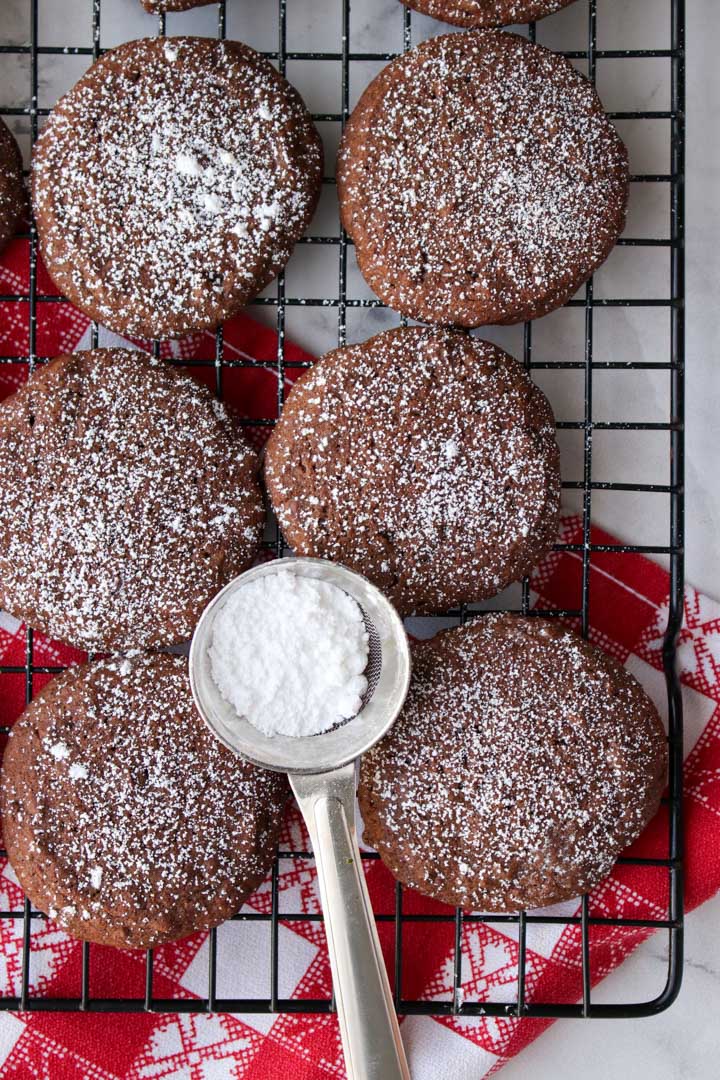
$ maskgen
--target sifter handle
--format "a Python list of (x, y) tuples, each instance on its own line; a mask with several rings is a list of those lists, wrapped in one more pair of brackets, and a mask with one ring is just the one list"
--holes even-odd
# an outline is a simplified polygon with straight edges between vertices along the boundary
[(315, 856), (344, 1055), (349, 1080), (411, 1080), (361, 863), (354, 825), (355, 769), (351, 764), (332, 772), (290, 776), (290, 781), (310, 834)]

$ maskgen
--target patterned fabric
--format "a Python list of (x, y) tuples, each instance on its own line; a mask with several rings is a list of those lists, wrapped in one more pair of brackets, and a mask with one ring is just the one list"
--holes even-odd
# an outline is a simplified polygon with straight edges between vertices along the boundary
[[(60, 1014), (0, 1014), (0, 1079), (131, 1080), (316, 1080), (345, 1077), (336, 1018), (322, 1015)], [(685, 816), (687, 839), (687, 906), (691, 909), (713, 895), (720, 885), (720, 606), (688, 588), (679, 653), (686, 714)], [(665, 696), (661, 651), (668, 601), (668, 577), (664, 570), (638, 555), (594, 553), (590, 580), (592, 640), (619, 658), (639, 679), (663, 711)], [(493, 1072), (548, 1027), (549, 1020), (412, 1016), (401, 1023), (415, 1080), (476, 1080)], [(579, 926), (557, 923), (528, 926), (526, 986), (527, 1001), (575, 1002), (582, 996)], [(461, 998), (514, 1001), (517, 993), (517, 930), (510, 924), (473, 924), (463, 927)], [(267, 998), (270, 985), (270, 931), (266, 921), (229, 922), (218, 931), (217, 995)], [(452, 1001), (454, 923), (408, 923), (403, 930), (403, 996), (435, 1001)], [(294, 918), (280, 923), (279, 944), (280, 997), (324, 998), (330, 995), (331, 979), (321, 924)], [(635, 918), (667, 918), (667, 871), (663, 868), (621, 865), (590, 899), (590, 915)], [(29, 992), (47, 998), (80, 995), (81, 948), (48, 921), (33, 920)], [(153, 991), (156, 998), (204, 997), (207, 987), (209, 943), (204, 934), (156, 950)], [(144, 954), (91, 947), (90, 993), (93, 997), (144, 996)], [(275, 416), (278, 389), (276, 372), (254, 365), (223, 370), (223, 394), (243, 415), (256, 419)], [(533, 583), (533, 602), (540, 607), (579, 608), (582, 566), (579, 554), (554, 552), (537, 571)], [(39, 304), (37, 352), (47, 356), (91, 344), (88, 322), (68, 304)], [(320, 911), (313, 866), (308, 859), (283, 859), (279, 875), (280, 912), (313, 915)], [(592, 982), (597, 983), (648, 935), (644, 928), (595, 926), (590, 933)], [(275, 361), (277, 336), (243, 315), (225, 327), (225, 357), (232, 360)], [(21, 981), (22, 920), (0, 919), (0, 995), (19, 994)], [(17, 356), (27, 351), (27, 304), (0, 305), (0, 355)], [(168, 357), (209, 361), (191, 373), (215, 386), (215, 337), (204, 333), (163, 348)], [(27, 288), (27, 247), (17, 240), (0, 265), (0, 294), (23, 293)], [(24, 665), (26, 632), (13, 617), (0, 613), (0, 663)], [(378, 861), (365, 864), (375, 912), (394, 912), (394, 882)], [(10, 723), (25, 707), (25, 676), (4, 674), (0, 722)], [(634, 847), (634, 855), (667, 856), (667, 815), (663, 809)], [(34, 662), (40, 666), (64, 665), (84, 659), (81, 653), (35, 635)], [(0, 909), (20, 910), (24, 899), (9, 865), (0, 861)], [(308, 841), (296, 809), (288, 813), (280, 849), (301, 851)], [(0, 397), (10, 393), (27, 374), (24, 364), (0, 366)], [(405, 890), (405, 912), (450, 914), (449, 909)], [(269, 913), (272, 902), (268, 881), (245, 906), (246, 913)], [(563, 540), (574, 544), (582, 540), (581, 521), (571, 516), (563, 521)], [(393, 925), (382, 921), (379, 932), (392, 971)], [(578, 902), (547, 909), (548, 915), (577, 915)], [(310, 358), (290, 344), (285, 355), (296, 362)], [(593, 543), (613, 542), (611, 537), (594, 529)], [(50, 676), (36, 674), (32, 684), (36, 692)], [(40, 292), (54, 291), (41, 269)], [(267, 429), (254, 427), (259, 446)], [(285, 372), (289, 383), (299, 372), (295, 367)], [(101, 345), (119, 340), (102, 334)]]

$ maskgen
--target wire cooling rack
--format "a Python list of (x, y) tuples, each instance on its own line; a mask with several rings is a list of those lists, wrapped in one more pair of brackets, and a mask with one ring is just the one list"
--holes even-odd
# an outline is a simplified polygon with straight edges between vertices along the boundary
[[(669, 48), (599, 49), (598, 12), (606, 0), (577, 0), (588, 16), (584, 48), (565, 53), (595, 81), (600, 61), (658, 60), (669, 66), (670, 109), (610, 112), (612, 119), (670, 125), (670, 171), (632, 176), (635, 185), (661, 185), (670, 192), (667, 236), (621, 238), (619, 246), (664, 249), (669, 255), (668, 296), (646, 298), (600, 298), (592, 281), (566, 306), (583, 309), (585, 345), (577, 356), (552, 365), (534, 356), (533, 323), (524, 324), (521, 353), (527, 370), (562, 369), (579, 372), (583, 380), (582, 417), (558, 423), (558, 428), (580, 433), (582, 478), (562, 485), (582, 501), (582, 542), (558, 546), (582, 559), (581, 603), (575, 610), (531, 611), (542, 616), (577, 618), (584, 635), (592, 624), (590, 567), (596, 552), (642, 553), (667, 559), (671, 577), (669, 613), (663, 656), (668, 699), (670, 751), (667, 852), (662, 859), (620, 859), (650, 873), (667, 875), (668, 905), (662, 919), (595, 919), (585, 896), (578, 915), (521, 914), (497, 916), (447, 912), (433, 915), (413, 915), (401, 885), (396, 886), (393, 912), (378, 915), (378, 922), (391, 924), (394, 932), (394, 992), (397, 1011), (402, 1014), (555, 1017), (628, 1017), (658, 1013), (673, 1001), (681, 985), (683, 905), (682, 830), (681, 826), (682, 726), (680, 690), (676, 675), (674, 641), (682, 620), (683, 576), (684, 179), (684, 0), (665, 0), (657, 5), (657, 19), (669, 19)], [(0, 919), (22, 922), (22, 961), (20, 993), (0, 997), (1, 1009), (58, 1011), (275, 1012), (328, 1012), (334, 1008), (332, 1000), (291, 1000), (280, 995), (283, 958), (279, 926), (318, 920), (321, 916), (279, 911), (279, 860), (311, 860), (307, 851), (281, 851), (272, 870), (270, 913), (239, 913), (236, 922), (263, 921), (269, 926), (269, 996), (252, 998), (218, 995), (218, 931), (211, 931), (206, 995), (166, 999), (155, 994), (152, 949), (146, 955), (144, 995), (119, 998), (97, 997), (89, 991), (96, 947), (84, 944), (77, 997), (49, 998), (31, 988), (30, 961), (33, 931), (46, 918), (25, 900), (22, 910), (0, 911)], [(416, 1000), (404, 994), (403, 975), (413, 923), (443, 923), (454, 931), (453, 988), (462, 985), (462, 932), (474, 922), (510, 925), (519, 943), (517, 992), (515, 1001), (469, 1000), (456, 993), (447, 1001)], [(591, 993), (591, 930), (597, 926), (660, 931), (666, 936), (668, 961), (665, 985), (645, 1001), (596, 1002)], [(302, 363), (284, 358), (287, 314), (298, 307), (331, 309), (337, 316), (337, 342), (345, 342), (349, 312), (382, 307), (378, 300), (352, 298), (348, 286), (350, 240), (341, 230), (336, 236), (306, 236), (300, 244), (337, 247), (337, 289), (332, 296), (292, 296), (284, 274), (255, 304), (276, 309), (277, 357), (259, 362), (225, 357), (222, 328), (216, 335), (214, 360), (202, 362), (214, 366), (216, 391), (222, 397), (224, 372), (230, 367), (263, 365), (277, 374), (277, 416), (282, 408), (287, 369)], [(578, 924), (582, 939), (582, 974), (577, 1003), (527, 1000), (528, 935), (537, 925)], [(669, 500), (667, 545), (591, 543), (593, 494), (606, 491), (655, 494)], [(670, 448), (668, 484), (652, 484), (597, 481), (593, 471), (593, 436), (599, 431), (666, 432)], [(619, 369), (667, 372), (669, 389), (667, 422), (594, 420), (593, 384), (600, 372)], [(293, 51), (287, 0), (277, 0), (277, 46), (266, 53), (283, 74), (294, 60), (341, 65), (340, 112), (315, 114), (316, 122), (341, 127), (350, 112), (351, 71), (356, 63), (379, 66), (398, 53), (351, 51), (351, 0), (337, 0), (343, 18), (335, 51)], [(641, 362), (598, 358), (594, 345), (597, 311), (607, 308), (666, 308), (668, 332), (659, 359)], [(38, 106), (39, 60), (56, 54), (97, 58), (101, 51), (101, 9), (108, 10), (115, 0), (92, 0), (92, 46), (42, 45), (39, 34), (38, 0), (29, 0), (30, 36), (28, 44), (0, 44), (0, 52), (28, 62), (30, 95), (27, 104), (0, 109), (0, 115), (29, 119), (31, 141), (37, 138), (39, 121), (49, 110)], [(37, 320), (43, 305), (63, 302), (61, 297), (43, 295), (38, 287), (36, 233), (32, 226), (29, 238), (29, 288), (27, 294), (0, 296), (0, 320), (4, 304), (26, 304), (29, 318), (27, 355), (0, 358), (1, 363), (35, 364), (48, 358), (38, 354)], [(0, 668), (2, 678), (24, 676), (26, 701), (31, 701), (35, 676), (62, 670), (35, 663), (32, 630), (27, 629), (25, 666)], [(413, 15), (399, 5), (393, 17), (402, 23), (401, 49), (413, 44)], [(530, 588), (526, 580), (512, 610), (530, 612)], [(217, 36), (227, 34), (228, 12), (224, 1), (217, 4)], [(283, 538), (278, 534), (267, 546), (283, 553)], [(157, 33), (166, 33), (166, 17), (158, 16)], [(247, 422), (271, 426), (276, 416)], [(97, 344), (98, 328), (91, 331), (91, 345)], [(529, 24), (529, 36), (535, 39), (535, 24)], [(468, 611), (453, 613), (463, 621)], [(98, 964), (108, 964), (106, 951)]]

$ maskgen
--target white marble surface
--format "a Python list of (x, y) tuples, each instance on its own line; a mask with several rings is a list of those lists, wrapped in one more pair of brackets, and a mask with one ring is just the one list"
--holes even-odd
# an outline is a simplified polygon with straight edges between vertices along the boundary
[[(716, 0), (690, 0), (688, 5), (687, 332), (687, 579), (714, 597), (720, 597), (716, 539), (720, 531), (720, 488), (718, 484), (717, 415), (720, 402), (716, 318), (716, 284), (720, 279), (720, 241), (717, 204), (720, 187), (720, 141), (717, 137), (717, 110), (720, 99), (720, 26)], [(648, 1021), (560, 1022), (503, 1071), (508, 1080), (629, 1077), (633, 1080), (708, 1080), (720, 1072), (720, 1026), (713, 1017), (720, 992), (720, 898), (688, 917), (685, 986), (672, 1010)], [(617, 309), (596, 314), (596, 355), (614, 359), (667, 359), (667, 314), (659, 310)], [(599, 432), (594, 451), (594, 479), (668, 482), (667, 435)], [(615, 371), (595, 374), (595, 419), (667, 420), (667, 373)], [(668, 47), (668, 0), (598, 0), (599, 45), (606, 48)], [(665, 61), (600, 61), (597, 82), (608, 109), (666, 108), (669, 100), (669, 64)], [(665, 250), (618, 248), (596, 278), (596, 295), (664, 296), (668, 289), (668, 258)], [(594, 517), (623, 537), (638, 543), (667, 543), (667, 499), (658, 495), (597, 494), (594, 500)], [(340, 4), (335, 0), (288, 0), (289, 48), (340, 50)], [(401, 19), (397, 0), (353, 0), (350, 45), (353, 51), (401, 48)], [(653, 994), (664, 979), (665, 957), (658, 941), (650, 940), (604, 984), (600, 994), (608, 1000)], [(90, 45), (91, 0), (40, 0), (40, 43)], [(321, 296), (335, 292), (338, 258), (335, 248), (304, 248), (294, 255), (287, 272), (288, 295)], [(533, 338), (536, 359), (575, 359), (582, 356), (582, 312), (565, 310), (536, 323)], [(657, 121), (619, 124), (630, 148), (632, 172), (669, 170), (669, 124)], [(276, 41), (275, 4), (246, 0), (228, 0), (228, 34), (261, 49), (274, 49)], [(314, 111), (340, 111), (340, 69), (339, 64), (290, 62), (287, 72)], [(102, 0), (101, 43), (104, 47), (154, 31), (154, 20), (142, 13), (138, 0)], [(627, 235), (667, 236), (667, 186), (634, 185)], [(288, 333), (310, 350), (320, 352), (336, 343), (335, 311), (297, 308), (288, 311)], [(586, 2), (580, 1), (539, 25), (538, 40), (553, 48), (584, 48)], [(87, 67), (88, 58), (59, 55), (40, 58), (40, 106), (49, 106)], [(536, 373), (561, 419), (576, 419), (582, 415), (582, 372), (550, 371)], [(27, 66), (19, 57), (0, 60), (0, 98), (5, 105), (25, 104), (29, 90)], [(0, 40), (28, 40), (28, 0), (0, 0)], [(397, 321), (390, 312), (349, 311), (348, 338), (355, 341)], [(168, 32), (215, 33), (214, 6), (168, 18)], [(566, 479), (581, 477), (580, 437), (563, 433), (563, 470)], [(311, 231), (325, 235), (337, 229), (333, 191), (328, 189)], [(353, 64), (350, 95), (354, 101), (379, 64)], [(522, 341), (520, 328), (507, 328), (487, 334), (518, 354)], [(415, 39), (444, 30), (438, 23), (415, 17)], [(371, 295), (354, 268), (350, 266), (350, 296)], [(330, 163), (337, 140), (337, 125), (322, 124)], [(29, 126), (22, 118), (13, 124), (27, 152)]]

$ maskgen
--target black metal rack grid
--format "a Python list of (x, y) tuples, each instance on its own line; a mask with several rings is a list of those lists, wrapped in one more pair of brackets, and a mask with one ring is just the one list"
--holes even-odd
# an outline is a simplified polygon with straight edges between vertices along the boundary
[[(658, 238), (621, 237), (619, 245), (667, 249), (670, 259), (669, 296), (655, 299), (598, 298), (589, 280), (583, 296), (567, 304), (584, 310), (584, 353), (553, 365), (533, 359), (533, 323), (524, 324), (523, 358), (526, 369), (577, 369), (584, 378), (584, 414), (579, 420), (560, 422), (557, 427), (582, 431), (582, 480), (564, 482), (564, 488), (582, 492), (583, 543), (558, 545), (558, 549), (576, 552), (582, 560), (581, 605), (575, 610), (530, 611), (541, 616), (577, 618), (585, 636), (591, 624), (590, 568), (595, 553), (642, 554), (667, 557), (671, 577), (669, 615), (662, 656), (668, 697), (670, 750), (667, 853), (664, 858), (620, 860), (667, 876), (668, 906), (665, 918), (618, 919), (594, 918), (586, 896), (578, 916), (463, 914), (415, 915), (407, 912), (402, 887), (396, 884), (394, 912), (378, 915), (378, 921), (392, 924), (394, 931), (395, 1004), (400, 1014), (526, 1017), (628, 1017), (654, 1014), (669, 1006), (679, 991), (682, 971), (683, 889), (681, 799), (682, 771), (682, 713), (674, 644), (683, 615), (683, 388), (684, 366), (684, 50), (685, 0), (666, 0), (670, 25), (669, 49), (601, 50), (597, 44), (597, 9), (603, 0), (579, 0), (587, 9), (587, 47), (564, 55), (586, 63), (589, 77), (595, 81), (599, 59), (661, 59), (671, 66), (670, 110), (610, 112), (617, 120), (669, 121), (671, 135), (670, 172), (632, 176), (633, 182), (668, 185), (670, 196), (669, 235)], [(22, 973), (20, 994), (0, 997), (0, 1009), (50, 1011), (220, 1011), (240, 1013), (333, 1011), (333, 1000), (289, 1000), (278, 995), (282, 957), (279, 945), (279, 925), (322, 918), (304, 913), (279, 913), (279, 860), (312, 858), (308, 851), (280, 851), (272, 871), (270, 913), (238, 914), (237, 921), (261, 920), (270, 926), (270, 992), (267, 998), (220, 997), (217, 993), (218, 933), (211, 931), (207, 991), (204, 997), (161, 999), (154, 994), (152, 949), (146, 955), (144, 996), (102, 999), (89, 993), (93, 946), (82, 945), (82, 968), (77, 997), (48, 999), (30, 990), (30, 958), (33, 927), (46, 918), (25, 900), (22, 910), (0, 911), (0, 919), (22, 920)], [(462, 928), (477, 923), (515, 925), (519, 946), (519, 975), (515, 1002), (463, 1000), (457, 992), (447, 1001), (415, 1000), (403, 995), (403, 959), (407, 954), (408, 929), (414, 922), (452, 925), (455, 941), (453, 983), (456, 992), (462, 986)], [(592, 999), (590, 965), (592, 928), (611, 926), (665, 932), (668, 950), (667, 983), (646, 1001), (600, 1003)], [(286, 369), (305, 365), (285, 359), (285, 311), (298, 305), (336, 308), (338, 342), (345, 342), (348, 309), (383, 306), (378, 300), (348, 297), (348, 238), (342, 230), (338, 236), (306, 236), (301, 244), (335, 245), (338, 253), (338, 293), (321, 299), (286, 296), (284, 274), (278, 278), (274, 295), (259, 297), (254, 303), (276, 308), (277, 356), (273, 361), (230, 360), (224, 356), (222, 328), (217, 332), (214, 360), (195, 362), (214, 366), (217, 394), (222, 395), (224, 369), (264, 366), (278, 373), (277, 413), (282, 408)], [(535, 924), (579, 924), (582, 943), (581, 994), (577, 1003), (528, 1000), (526, 981), (527, 930)], [(667, 546), (593, 544), (590, 531), (593, 491), (655, 492), (669, 499), (669, 533)], [(666, 358), (654, 362), (632, 362), (597, 359), (593, 348), (594, 312), (601, 307), (662, 307), (670, 311)], [(593, 479), (593, 434), (600, 430), (667, 431), (670, 447), (668, 484), (617, 483)], [(668, 371), (670, 389), (668, 422), (595, 421), (593, 417), (593, 372), (611, 369)], [(334, 61), (342, 63), (341, 112), (315, 115), (315, 120), (343, 124), (350, 112), (350, 64), (356, 61), (390, 61), (397, 53), (352, 52), (350, 48), (351, 0), (340, 0), (343, 32), (336, 52), (294, 52), (288, 45), (288, 0), (277, 0), (278, 48), (266, 54), (284, 74), (289, 60)], [(0, 53), (27, 55), (30, 73), (30, 98), (26, 106), (0, 109), (0, 115), (29, 117), (32, 142), (37, 138), (39, 118), (50, 111), (38, 107), (38, 57), (49, 53), (100, 56), (101, 0), (92, 0), (92, 47), (42, 46), (38, 39), (38, 0), (30, 0), (30, 43), (0, 45)], [(4, 303), (27, 303), (29, 323), (28, 355), (0, 358), (0, 363), (38, 364), (49, 358), (36, 354), (38, 306), (64, 302), (62, 297), (40, 295), (37, 283), (37, 236), (32, 225), (29, 237), (29, 289), (27, 295), (0, 295), (0, 320)], [(0, 676), (24, 676), (26, 701), (32, 700), (34, 676), (62, 670), (34, 663), (33, 630), (27, 629), (25, 666), (0, 667)], [(411, 46), (412, 14), (398, 4), (404, 50)], [(226, 0), (217, 4), (217, 34), (226, 36)], [(517, 610), (529, 613), (530, 590), (526, 579)], [(268, 546), (282, 554), (284, 543), (279, 534)], [(249, 424), (273, 425), (275, 419), (247, 420)], [(157, 32), (165, 34), (165, 16), (158, 16)], [(462, 620), (472, 615), (464, 609), (454, 613)], [(535, 38), (535, 25), (529, 24), (529, 36)], [(95, 325), (91, 343), (98, 342)]]

